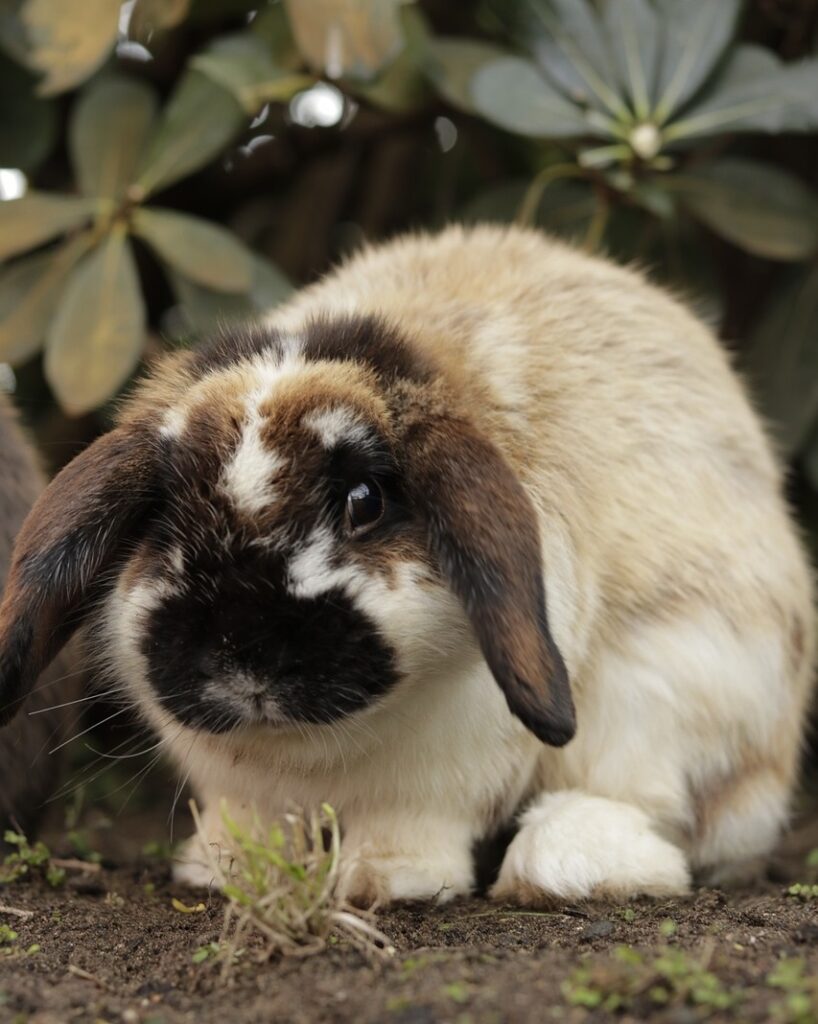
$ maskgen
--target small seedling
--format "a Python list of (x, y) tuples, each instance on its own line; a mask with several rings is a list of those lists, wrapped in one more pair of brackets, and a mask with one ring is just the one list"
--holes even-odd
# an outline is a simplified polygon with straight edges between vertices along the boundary
[(228, 972), (236, 951), (251, 934), (261, 937), (263, 958), (279, 954), (303, 955), (324, 950), (333, 934), (342, 934), (365, 952), (392, 955), (393, 948), (367, 915), (347, 905), (337, 889), (341, 851), (340, 831), (335, 813), (327, 804), (309, 817), (289, 813), (280, 822), (265, 828), (255, 816), (249, 826), (240, 825), (221, 809), (225, 841), (217, 850), (209, 844), (194, 801), (190, 806), (215, 883), (227, 898), (224, 925), (219, 945), (224, 974)]
[(784, 998), (771, 1007), (772, 1019), (783, 1024), (813, 1024), (818, 1018), (818, 978), (806, 972), (806, 964), (801, 958), (782, 959), (767, 976), (766, 983), (771, 987), (780, 990), (784, 993)]
[(211, 958), (219, 956), (221, 948), (219, 942), (211, 942), (206, 945), (198, 947), (192, 955), (192, 961), (196, 964), (200, 964)]
[(695, 959), (678, 950), (667, 949), (658, 956), (646, 956), (630, 947), (620, 946), (614, 950), (613, 957), (604, 962), (578, 969), (563, 985), (563, 994), (569, 1005), (602, 1010), (609, 1013), (629, 1010), (638, 1005), (649, 1011), (650, 1006), (695, 1006), (712, 1013), (732, 1009), (742, 997), (737, 990), (729, 989), (706, 967), (707, 958)]
[(797, 898), (805, 902), (818, 899), (818, 884), (797, 883), (790, 886), (787, 891), (788, 896)]
[(32, 845), (23, 834), (8, 830), (4, 833), (4, 841), (16, 849), (6, 856), (0, 869), (0, 884), (8, 884), (25, 877), (37, 876), (44, 878), (49, 885), (56, 888), (62, 885), (66, 876), (65, 870), (53, 861), (48, 847), (40, 841)]
[(0, 924), (0, 945), (10, 945), (16, 942), (18, 935), (10, 926), (4, 924)]

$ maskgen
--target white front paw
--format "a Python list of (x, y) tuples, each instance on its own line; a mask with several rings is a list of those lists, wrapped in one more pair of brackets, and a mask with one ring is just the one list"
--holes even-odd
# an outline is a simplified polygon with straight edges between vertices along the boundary
[(441, 904), (469, 892), (472, 884), (470, 864), (438, 862), (433, 858), (418, 856), (394, 856), (384, 857), (361, 855), (342, 860), (339, 887), (340, 895), (354, 905), (367, 908), (401, 900), (432, 900)]
[(683, 852), (653, 831), (649, 818), (643, 811), (631, 805), (573, 791), (545, 794), (523, 817), (520, 830), (509, 846), (497, 882), (490, 893), (494, 898), (532, 904), (552, 900), (579, 900), (594, 897), (626, 898), (638, 895), (668, 896), (685, 893), (689, 886), (689, 871)]
[(219, 844), (217, 840), (210, 844), (209, 850), (206, 849), (199, 835), (194, 835), (183, 844), (174, 858), (172, 873), (175, 882), (194, 888), (209, 888), (218, 887), (217, 873), (214, 869), (213, 861), (219, 862)]

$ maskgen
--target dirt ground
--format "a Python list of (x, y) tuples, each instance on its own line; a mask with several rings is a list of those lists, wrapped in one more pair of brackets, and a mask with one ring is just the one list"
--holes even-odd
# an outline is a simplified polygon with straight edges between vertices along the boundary
[(407, 906), (382, 914), (379, 924), (397, 949), (390, 961), (370, 960), (341, 941), (316, 956), (259, 963), (251, 945), (243, 952), (226, 984), (214, 959), (197, 952), (220, 937), (223, 909), (219, 895), (202, 895), (203, 908), (186, 913), (172, 905), (174, 895), (191, 907), (199, 899), (171, 884), (165, 851), (145, 843), (160, 833), (163, 819), (155, 808), (126, 816), (128, 835), (119, 821), (100, 842), (104, 863), (93, 873), (71, 871), (62, 889), (25, 879), (0, 889), (0, 903), (33, 912), (27, 919), (0, 914), (0, 921), (16, 930), (17, 939), (0, 947), (0, 1021), (33, 1024), (117, 1022), (148, 1024), (231, 1022), (389, 1022), (393, 1024), (479, 1024), (493, 1022), (652, 1020), (688, 1024), (699, 1020), (812, 1024), (818, 1021), (818, 902), (787, 894), (790, 882), (807, 880), (806, 853), (818, 844), (818, 821), (801, 828), (772, 866), (768, 881), (732, 894), (703, 888), (687, 899), (557, 907), (548, 913), (517, 910), (474, 899), (439, 908)]

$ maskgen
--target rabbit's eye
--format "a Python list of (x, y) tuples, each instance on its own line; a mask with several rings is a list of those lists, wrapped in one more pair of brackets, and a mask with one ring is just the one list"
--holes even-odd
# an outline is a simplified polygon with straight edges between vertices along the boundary
[(373, 526), (380, 520), (384, 512), (384, 498), (381, 490), (375, 482), (369, 481), (357, 484), (348, 492), (346, 501), (347, 517), (353, 532), (357, 533)]

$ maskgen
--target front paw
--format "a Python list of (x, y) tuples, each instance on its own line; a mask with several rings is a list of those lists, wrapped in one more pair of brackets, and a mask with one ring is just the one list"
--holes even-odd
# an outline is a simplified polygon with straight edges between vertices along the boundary
[(437, 862), (422, 857), (361, 855), (342, 859), (338, 890), (340, 897), (355, 906), (368, 909), (384, 906), (392, 902), (406, 900), (426, 900), (442, 903), (469, 892), (472, 886), (471, 865)]
[(654, 831), (647, 815), (636, 806), (572, 791), (545, 794), (523, 817), (520, 829), (507, 850), (498, 879), (490, 894), (495, 899), (532, 905), (597, 898), (626, 899), (637, 895), (666, 896), (685, 894), (689, 887), (689, 871), (682, 851)]

